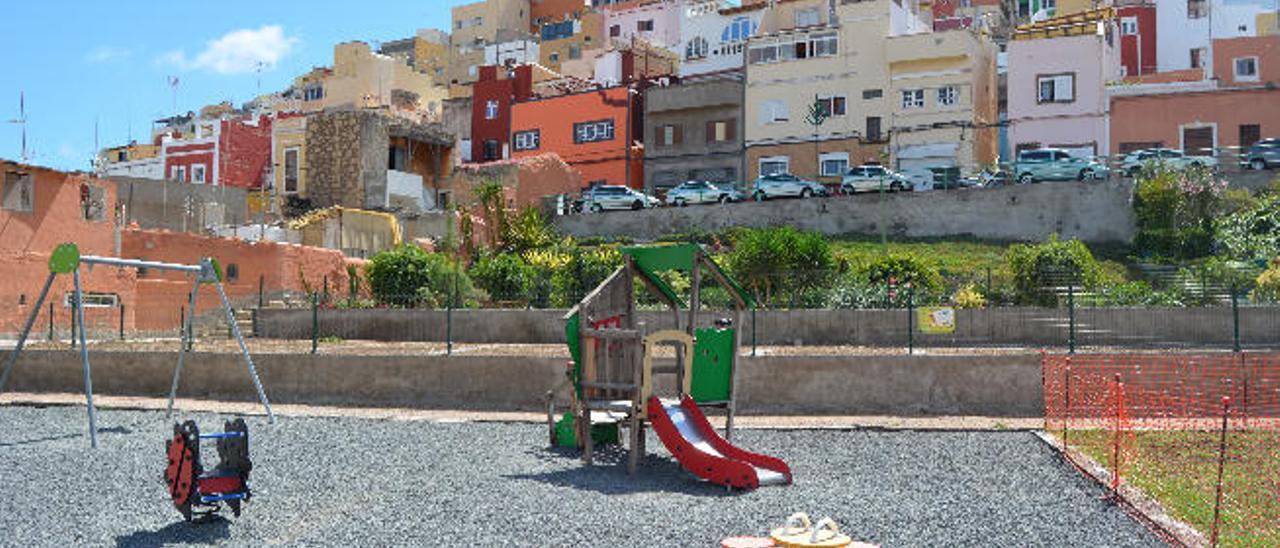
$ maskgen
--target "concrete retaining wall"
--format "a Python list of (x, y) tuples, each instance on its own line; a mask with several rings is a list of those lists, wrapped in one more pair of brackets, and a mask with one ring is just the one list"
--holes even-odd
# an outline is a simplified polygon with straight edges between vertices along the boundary
[[(1110, 345), (1134, 347), (1205, 346), (1230, 347), (1233, 341), (1233, 323), (1231, 307), (1205, 308), (1081, 308), (1076, 311), (1076, 340), (1079, 345)], [(742, 318), (743, 340), (748, 345), (754, 336), (759, 345), (824, 345), (907, 346), (907, 310), (797, 310), (757, 312), (754, 323), (749, 313)], [(1069, 319), (1067, 309), (1019, 307), (957, 311), (957, 331), (949, 334), (926, 334), (915, 332), (914, 343), (921, 346), (1059, 346), (1067, 343)], [(349, 340), (418, 341), (447, 341), (447, 312), (438, 310), (321, 310), (317, 316), (320, 336), (335, 336)], [(452, 340), (463, 343), (559, 344), (565, 342), (563, 310), (457, 310), (453, 312)], [(255, 334), (268, 338), (303, 339), (311, 338), (312, 320), (311, 310), (258, 310)], [(1246, 307), (1239, 310), (1241, 343), (1251, 347), (1275, 347), (1280, 326), (1280, 307)], [(651, 331), (674, 326), (670, 313), (642, 312), (641, 317)], [(719, 314), (702, 314), (699, 325), (710, 325)]]
[[(743, 358), (739, 382), (739, 410), (746, 414), (764, 413), (1041, 416), (1043, 399), (1037, 354), (995, 356), (860, 356)], [(458, 356), (372, 356), (268, 354), (254, 357), (271, 401), (281, 403), (495, 410), (540, 410), (542, 394), (563, 377), (562, 358)], [(91, 355), (95, 391), (104, 395), (165, 396), (177, 356), (167, 353), (96, 352)], [(244, 365), (237, 355), (189, 354), (179, 392), (182, 397), (253, 401), (256, 397)], [(32, 351), (23, 354), (11, 382), (11, 390), (37, 392), (79, 392), (84, 390), (78, 353), (67, 351)]]
[(875, 194), (804, 200), (779, 200), (762, 203), (744, 203), (725, 206), (702, 206), (557, 217), (556, 223), (561, 230), (576, 237), (606, 236), (651, 240), (664, 235), (698, 230), (709, 231), (741, 226), (754, 227), (790, 225), (827, 234), (879, 234), (882, 218), (889, 236), (901, 238), (968, 236), (1005, 241), (1040, 241), (1052, 234), (1094, 242), (1130, 241), (1136, 231), (1129, 184), (1116, 182), (1092, 183), (1060, 182), (986, 189), (890, 194), (883, 201)]

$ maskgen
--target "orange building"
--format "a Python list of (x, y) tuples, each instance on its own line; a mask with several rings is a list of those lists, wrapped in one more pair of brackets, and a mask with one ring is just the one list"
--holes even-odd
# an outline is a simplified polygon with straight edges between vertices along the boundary
[(601, 184), (622, 185), (643, 188), (643, 109), (639, 94), (621, 86), (513, 103), (510, 140), (514, 159), (548, 153), (558, 154), (567, 164), (580, 173), (584, 184)]

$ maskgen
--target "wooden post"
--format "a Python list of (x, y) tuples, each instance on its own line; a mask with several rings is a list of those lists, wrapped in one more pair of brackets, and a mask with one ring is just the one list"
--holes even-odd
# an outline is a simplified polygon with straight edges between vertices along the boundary
[[(641, 387), (643, 383), (643, 360), (633, 359), (640, 357), (632, 355), (632, 407), (629, 423), (629, 432), (630, 438), (628, 460), (628, 474), (634, 475), (638, 466), (638, 461), (643, 450), (641, 446), (643, 437), (641, 416), (645, 402)], [(643, 341), (645, 326), (644, 322), (639, 322), (635, 325), (641, 336), (641, 341)], [(634, 299), (629, 299), (629, 310), (634, 306)], [(641, 364), (633, 363), (637, 361)]]

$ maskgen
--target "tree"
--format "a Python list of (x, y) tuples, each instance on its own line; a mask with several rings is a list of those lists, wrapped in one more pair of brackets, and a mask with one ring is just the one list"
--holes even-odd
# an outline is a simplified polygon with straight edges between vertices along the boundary
[(814, 102), (809, 106), (805, 121), (813, 127), (815, 151), (815, 158), (817, 169), (815, 176), (821, 176), (821, 156), (819, 150), (819, 134), (820, 128), (830, 116), (829, 107), (825, 106), (821, 100), (815, 96)]
[(734, 234), (732, 251), (728, 255), (728, 268), (762, 306), (778, 306), (784, 296), (791, 305), (807, 291), (823, 286), (830, 280), (835, 260), (830, 244), (821, 233), (800, 231), (789, 226), (775, 228), (741, 229)]

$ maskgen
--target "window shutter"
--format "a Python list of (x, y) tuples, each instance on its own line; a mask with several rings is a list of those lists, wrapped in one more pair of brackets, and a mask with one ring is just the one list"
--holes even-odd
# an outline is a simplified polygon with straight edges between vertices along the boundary
[(1055, 78), (1055, 100), (1063, 102), (1069, 102), (1074, 100), (1074, 75), (1066, 75)]
[(709, 121), (705, 123), (706, 128), (705, 137), (705, 142), (710, 143), (715, 142), (715, 136), (716, 138), (715, 130), (717, 122), (713, 121)]
[(683, 137), (683, 131), (682, 125), (673, 125), (673, 144), (678, 145), (682, 143)]
[(725, 137), (727, 141), (732, 141), (736, 139), (736, 119), (729, 119), (725, 121), (726, 127), (725, 133)]

